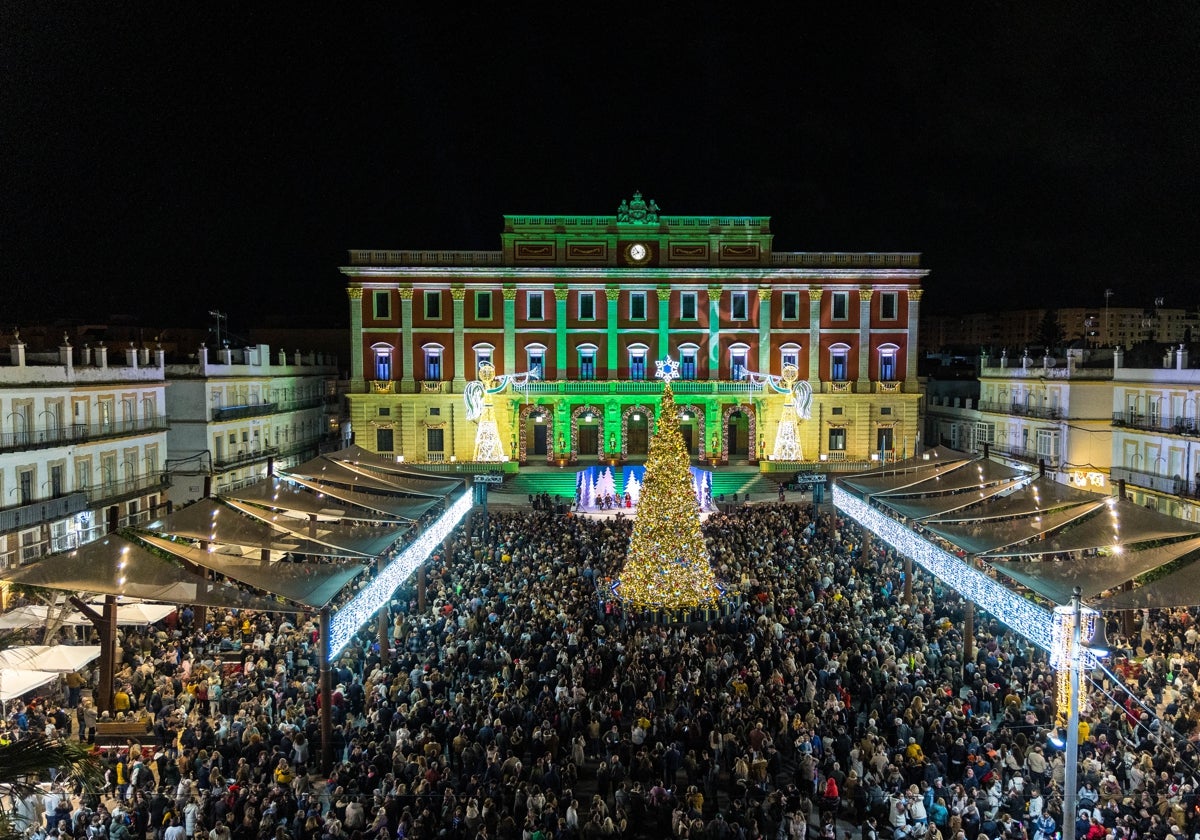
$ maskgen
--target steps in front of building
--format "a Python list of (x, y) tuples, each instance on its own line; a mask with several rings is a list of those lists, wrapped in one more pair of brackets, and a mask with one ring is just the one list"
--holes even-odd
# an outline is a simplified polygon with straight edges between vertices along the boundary
[[(556, 467), (523, 467), (521, 472), (507, 480), (500, 492), (517, 499), (527, 499), (528, 495), (544, 493), (574, 499), (576, 474), (583, 467), (578, 464), (560, 469)], [(729, 498), (736, 493), (743, 499), (747, 493), (755, 496), (776, 494), (779, 486), (766, 478), (753, 466), (716, 467), (713, 471), (713, 497), (725, 496)]]

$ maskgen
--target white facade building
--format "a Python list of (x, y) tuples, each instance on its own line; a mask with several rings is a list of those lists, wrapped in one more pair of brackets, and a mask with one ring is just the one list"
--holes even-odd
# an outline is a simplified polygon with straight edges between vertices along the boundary
[(1124, 369), (1120, 353), (1115, 363), (1112, 405), (1113, 446), (1112, 479), (1125, 481), (1127, 494), (1135, 501), (1192, 522), (1200, 522), (1200, 387), (1200, 369), (1189, 368), (1188, 351), (1182, 347), (1170, 351), (1161, 368)]
[(143, 348), (72, 347), (65, 339), (57, 354), (27, 354), (25, 344), (16, 336), (9, 345), (8, 363), (0, 368), (0, 567), (10, 567), (37, 559), (45, 553), (66, 550), (100, 536), (105, 530), (147, 520), (165, 499), (164, 465), (168, 440), (163, 353)]
[(321, 354), (288, 354), (279, 349), (274, 357), (266, 344), (240, 349), (211, 351), (201, 346), (195, 364), (168, 365), (166, 371), (170, 384), (167, 395), (172, 421), (168, 442), (170, 448), (171, 500), (174, 504), (186, 503), (203, 496), (205, 479), (211, 477), (213, 493), (231, 490), (265, 477), (269, 460), (279, 469), (296, 465), (326, 450), (337, 448), (340, 435), (336, 361)]

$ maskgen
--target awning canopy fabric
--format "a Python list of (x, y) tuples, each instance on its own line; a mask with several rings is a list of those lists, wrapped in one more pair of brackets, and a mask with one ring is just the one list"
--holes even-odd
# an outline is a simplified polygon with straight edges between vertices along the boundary
[[(1024, 545), (1071, 522), (1091, 514), (1105, 505), (1105, 499), (1101, 497), (1093, 500), (1092, 505), (1083, 505), (1059, 510), (1040, 515), (1021, 517), (997, 521), (984, 518), (965, 524), (936, 524), (928, 522), (922, 523), (923, 528), (972, 554), (993, 554), (1009, 546)], [(1043, 547), (1047, 542), (1039, 542)]]
[(201, 499), (185, 507), (145, 526), (145, 530), (160, 534), (182, 537), (216, 543), (233, 544), (284, 552), (300, 550), (301, 542), (285, 531), (271, 526), (258, 519), (249, 517), (212, 499)]
[(1026, 476), (1008, 481), (990, 484), (968, 491), (919, 497), (887, 497), (885, 505), (905, 517), (911, 519), (921, 520), (978, 505), (996, 496), (1020, 487), (1027, 482)]
[(1076, 559), (1037, 561), (992, 561), (992, 565), (1000, 572), (1055, 603), (1064, 605), (1070, 602), (1074, 587), (1079, 586), (1083, 599), (1089, 599), (1125, 583), (1151, 570), (1176, 560), (1200, 549), (1200, 537), (1138, 551), (1128, 551)]
[[(416, 521), (427, 511), (441, 503), (435, 498), (388, 495), (358, 492), (337, 485), (326, 484), (289, 473), (288, 479), (297, 485), (334, 500), (368, 511), (372, 511), (388, 517)], [(347, 516), (352, 519), (364, 519), (368, 517), (351, 512)]]
[(934, 521), (944, 524), (1037, 515), (1075, 505), (1094, 505), (1098, 498), (1096, 494), (1083, 491), (1069, 485), (1059, 483), (1046, 476), (1037, 476), (1026, 486), (1002, 498), (995, 499), (988, 504), (963, 513), (940, 515)]
[(365, 566), (352, 563), (305, 563), (253, 561), (202, 549), (197, 546), (181, 543), (158, 537), (146, 536), (145, 541), (154, 547), (258, 589), (270, 592), (297, 604), (317, 609), (329, 604), (346, 585), (365, 570)]
[(281, 609), (275, 600), (257, 597), (233, 587), (215, 584), (151, 552), (139, 544), (115, 535), (109, 535), (68, 552), (47, 556), (34, 563), (0, 572), (1, 580), (59, 590), (119, 595), (178, 604), (189, 604), (263, 611)]
[(327, 518), (338, 519), (349, 516), (346, 506), (332, 504), (333, 500), (313, 493), (292, 482), (273, 476), (234, 491), (222, 493), (221, 498), (288, 512), (292, 515), (313, 515)]
[(343, 462), (321, 457), (307, 462), (284, 472), (285, 476), (303, 478), (323, 484), (335, 484), (359, 492), (371, 492), (441, 498), (444, 494), (414, 487), (406, 486), (396, 481), (373, 474), (365, 470), (355, 469)]
[(1005, 549), (988, 552), (991, 557), (1014, 557), (1106, 549), (1116, 546), (1127, 547), (1147, 542), (1185, 537), (1200, 534), (1200, 528), (1185, 521), (1138, 505), (1131, 501), (1110, 497), (1104, 500), (1106, 509), (1097, 511), (1085, 520), (1043, 541), (1013, 545)]
[(971, 456), (961, 453), (953, 453), (949, 450), (927, 452), (920, 456), (866, 472), (838, 478), (839, 483), (861, 496), (865, 496), (896, 491), (919, 484), (935, 476), (949, 472), (973, 460)]
[(1200, 564), (1194, 562), (1180, 570), (1127, 592), (1120, 592), (1092, 604), (1094, 608), (1104, 611), (1113, 610), (1129, 610), (1184, 607), (1200, 604)]
[(24, 669), (65, 673), (79, 670), (100, 656), (101, 649), (100, 645), (26, 645), (0, 650), (0, 668)]
[(408, 523), (401, 525), (395, 522), (377, 525), (365, 525), (351, 526), (297, 519), (229, 499), (228, 504), (235, 509), (284, 531), (299, 539), (320, 544), (338, 552), (336, 556), (373, 558), (387, 551), (410, 527)]
[(890, 499), (897, 496), (907, 496), (946, 493), (951, 493), (1032, 478), (1031, 474), (991, 460), (978, 459), (973, 461), (960, 462), (929, 476), (921, 482), (903, 487), (876, 492), (875, 497)]
[(25, 694), (51, 682), (60, 676), (56, 673), (36, 670), (5, 668), (0, 668), (0, 701), (6, 702), (20, 697)]
[(402, 478), (408, 483), (423, 484), (429, 489), (443, 495), (454, 491), (463, 485), (464, 479), (416, 469), (388, 457), (373, 453), (357, 445), (353, 445), (347, 448), (327, 454), (324, 457)]

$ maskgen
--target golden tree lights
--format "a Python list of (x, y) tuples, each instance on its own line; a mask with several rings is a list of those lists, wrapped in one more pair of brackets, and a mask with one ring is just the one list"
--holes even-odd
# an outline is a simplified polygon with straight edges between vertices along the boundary
[(651, 439), (643, 487), (626, 562), (622, 571), (619, 592), (622, 599), (636, 607), (655, 609), (678, 609), (714, 605), (721, 594), (709, 561), (701, 529), (698, 504), (690, 470), (690, 459), (679, 425), (679, 418), (670, 382), (675, 377), (674, 364), (669, 358), (659, 363), (658, 376), (666, 381), (657, 431)]

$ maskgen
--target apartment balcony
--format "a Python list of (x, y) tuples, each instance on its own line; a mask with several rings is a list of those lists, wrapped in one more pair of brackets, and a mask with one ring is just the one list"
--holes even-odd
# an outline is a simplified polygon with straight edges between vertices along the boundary
[(1158, 433), (1191, 436), (1200, 436), (1200, 427), (1195, 419), (1179, 417), (1171, 418), (1154, 415), (1146, 415), (1133, 412), (1114, 412), (1112, 416), (1112, 423), (1113, 427), (1127, 428)]
[(1060, 456), (1056, 454), (1050, 454), (1040, 453), (1036, 450), (1018, 446), (999, 444), (989, 444), (989, 451), (993, 453), (1034, 465), (1039, 464), (1043, 459), (1049, 469), (1059, 467)]
[(1015, 416), (1054, 420), (1062, 419), (1064, 414), (1061, 408), (1056, 407), (1030, 406), (1023, 403), (984, 401), (980, 401), (977, 408), (981, 411), (1005, 414)]
[(148, 493), (165, 490), (170, 485), (170, 475), (165, 472), (156, 472), (134, 478), (118, 481), (103, 482), (83, 489), (90, 507), (102, 507)]
[(8, 532), (25, 529), (60, 520), (88, 509), (88, 495), (84, 492), (74, 492), (54, 498), (25, 503), (0, 510), (0, 532)]
[(159, 431), (166, 431), (169, 427), (167, 415), (142, 419), (96, 424), (75, 424), (44, 429), (0, 434), (0, 452), (8, 452), (45, 449), (63, 446), (71, 446)]
[(1110, 472), (1111, 481), (1123, 480), (1128, 484), (1166, 494), (1190, 498), (1200, 498), (1200, 482), (1173, 475), (1169, 476), (1164, 474), (1137, 470), (1125, 467), (1119, 467), (1113, 466)]
[(220, 472), (263, 461), (271, 457), (277, 457), (281, 454), (278, 447), (269, 446), (247, 451), (239, 451), (236, 455), (232, 453), (213, 460), (213, 472)]

